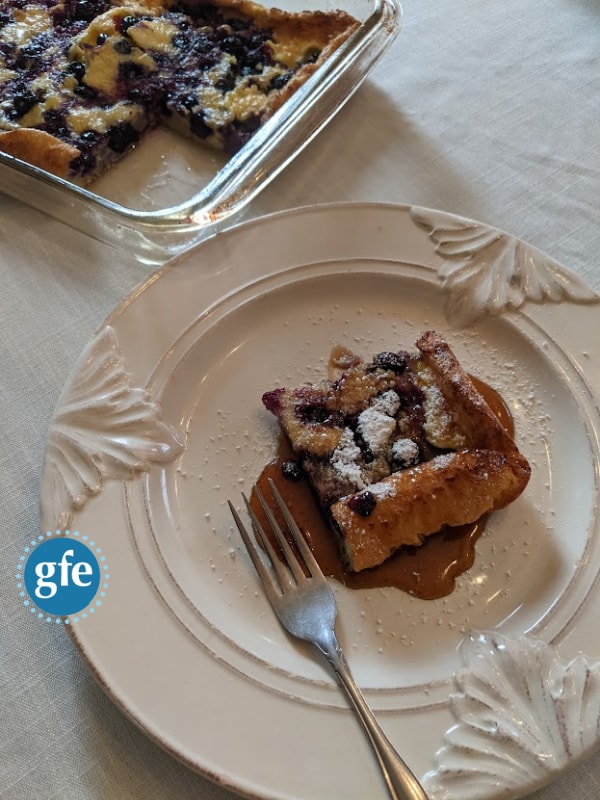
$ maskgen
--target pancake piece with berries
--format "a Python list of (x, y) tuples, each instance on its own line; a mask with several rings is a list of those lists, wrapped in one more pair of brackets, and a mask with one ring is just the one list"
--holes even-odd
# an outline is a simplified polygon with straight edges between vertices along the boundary
[(346, 353), (347, 367), (336, 376), (292, 389), (278, 388), (264, 394), (263, 403), (278, 419), (337, 539), (346, 569), (357, 572), (381, 564), (403, 545), (420, 546), (426, 537), (446, 527), (473, 523), (487, 513), (512, 503), (524, 490), (530, 477), (530, 466), (441, 335), (429, 330), (416, 341), (416, 351), (381, 352), (368, 362)]

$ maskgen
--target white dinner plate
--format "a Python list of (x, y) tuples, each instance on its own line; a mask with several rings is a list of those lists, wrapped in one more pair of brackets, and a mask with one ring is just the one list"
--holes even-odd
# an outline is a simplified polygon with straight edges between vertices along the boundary
[(598, 299), (591, 289), (547, 256), (504, 232), (441, 212), (406, 206), (351, 204), (292, 210), (240, 225), (202, 244), (157, 272), (114, 311), (87, 347), (60, 399), (50, 431), (42, 485), (42, 530), (74, 529), (100, 543), (110, 566), (110, 584), (100, 608), (67, 620), (74, 641), (108, 694), (149, 736), (190, 767), (245, 796), (321, 800), (385, 797), (385, 791), (369, 748), (331, 674), (310, 650), (284, 635), (269, 607), (232, 523), (226, 500), (237, 504), (276, 451), (277, 423), (260, 404), (263, 391), (324, 375), (331, 344), (342, 344), (367, 357), (381, 350), (410, 348), (423, 329), (443, 331), (467, 369), (499, 390), (513, 414), (518, 445), (533, 466), (530, 484), (515, 504), (493, 516), (477, 546), (475, 564), (447, 598), (425, 602), (394, 589), (351, 590), (334, 583), (339, 609), (339, 635), (354, 673), (389, 736), (435, 800), (517, 798), (550, 781), (597, 747), (600, 673), (594, 660), (600, 653), (598, 574), (600, 566), (598, 524), (600, 356)]

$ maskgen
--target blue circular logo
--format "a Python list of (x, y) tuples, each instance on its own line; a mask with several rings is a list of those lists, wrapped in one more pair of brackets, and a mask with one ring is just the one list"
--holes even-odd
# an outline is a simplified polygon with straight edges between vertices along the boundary
[[(105, 597), (105, 592), (99, 590), (107, 587), (107, 566), (101, 549), (92, 542), (88, 544), (80, 540), (78, 532), (57, 531), (55, 536), (50, 532), (31, 543), (33, 547), (26, 547), (19, 566), (17, 577), (22, 596), (25, 597), (25, 590), (29, 598), (23, 602), (33, 612), (37, 611), (40, 618), (47, 614), (46, 620), (51, 621), (51, 617), (62, 618), (68, 623), (70, 618), (77, 622), (78, 618), (73, 616), (84, 610), (91, 613), (102, 603), (96, 596)], [(86, 617), (88, 613), (82, 613), (81, 617)]]

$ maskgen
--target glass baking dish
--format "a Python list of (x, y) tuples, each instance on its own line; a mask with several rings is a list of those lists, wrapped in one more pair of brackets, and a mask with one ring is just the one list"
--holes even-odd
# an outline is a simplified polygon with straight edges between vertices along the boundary
[[(8, 155), (0, 153), (0, 190), (104, 242), (133, 254), (143, 263), (160, 264), (217, 231), (248, 203), (312, 140), (350, 97), (398, 33), (402, 11), (397, 0), (325, 0), (322, 9), (340, 8), (354, 16), (360, 23), (358, 28), (299, 90), (295, 92), (236, 155), (229, 158), (164, 128), (151, 131), (129, 155), (87, 190)], [(276, 5), (286, 10), (297, 11), (307, 7), (307, 0), (281, 0)]]

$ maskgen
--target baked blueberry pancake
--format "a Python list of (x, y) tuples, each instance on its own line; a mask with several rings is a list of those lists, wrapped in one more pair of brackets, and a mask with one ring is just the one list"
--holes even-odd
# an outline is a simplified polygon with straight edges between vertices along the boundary
[(356, 357), (347, 357), (347, 366), (337, 377), (294, 388), (277, 388), (264, 394), (263, 405), (277, 417), (338, 540), (345, 567), (354, 572), (379, 565), (403, 545), (419, 546), (426, 537), (446, 527), (470, 524), (491, 511), (505, 507), (522, 493), (530, 477), (530, 466), (441, 335), (430, 330), (418, 338), (415, 351), (381, 352), (368, 362)]
[(79, 183), (88, 184), (120, 158), (152, 127), (162, 124), (233, 155), (274, 112), (359, 25), (343, 11), (287, 13), (242, 0), (215, 0), (209, 3), (162, 0), (124, 0), (118, 3), (99, 0), (4, 0), (0, 12), (0, 150)]

